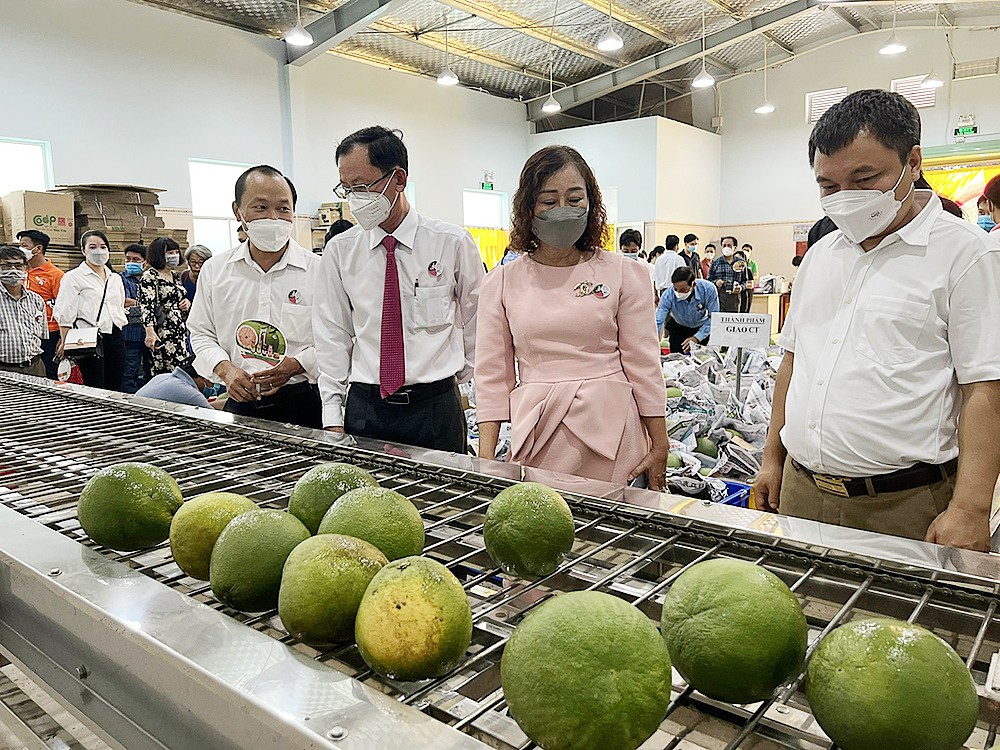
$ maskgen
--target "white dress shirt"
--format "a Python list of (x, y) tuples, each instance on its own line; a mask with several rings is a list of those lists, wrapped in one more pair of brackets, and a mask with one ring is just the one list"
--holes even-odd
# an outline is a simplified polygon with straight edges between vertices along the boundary
[[(476, 315), (481, 281), (484, 275), (483, 261), (472, 237), (464, 228), (421, 216), (411, 209), (393, 235), (398, 241), (395, 254), (399, 277), (403, 326), (406, 385), (433, 382), (455, 376), (463, 383), (472, 378), (475, 358)], [(382, 242), (387, 233), (379, 227), (369, 231), (356, 227), (330, 240), (326, 247), (320, 264), (314, 324), (320, 375), (319, 385), (323, 402), (323, 422), (325, 427), (343, 426), (343, 407), (348, 381), (379, 385), (382, 310), (387, 254)]]
[(318, 375), (312, 328), (312, 312), (317, 299), (316, 280), (317, 257), (292, 240), (278, 263), (266, 272), (252, 259), (247, 241), (226, 252), (214, 255), (204, 263), (198, 278), (198, 289), (187, 320), (197, 370), (203, 377), (219, 381), (213, 370), (225, 360), (252, 374), (268, 369), (273, 365), (260, 359), (246, 358), (237, 343), (237, 331), (243, 321), (257, 321), (275, 326), (282, 332), (287, 344), (286, 357), (294, 357), (306, 371), (288, 380), (290, 384), (307, 381), (315, 383)]
[(823, 238), (806, 254), (794, 286), (790, 311), (777, 343), (794, 354), (794, 369), (786, 400), (786, 421), (780, 437), (790, 456), (811, 470), (846, 477), (875, 476), (923, 463), (942, 464), (958, 456), (957, 422), (961, 405), (960, 385), (1000, 379), (1000, 244), (970, 223), (946, 213), (933, 192), (915, 191), (922, 209), (916, 218), (867, 253), (837, 230)]
[(672, 285), (671, 276), (676, 269), (687, 265), (685, 260), (677, 251), (666, 250), (657, 260), (654, 266), (653, 280), (655, 288), (658, 292), (662, 292), (665, 288)]
[[(98, 327), (102, 334), (111, 334), (115, 325), (122, 329), (128, 324), (124, 306), (125, 300), (124, 286), (120, 275), (105, 268), (106, 277), (104, 281), (86, 262), (64, 274), (53, 310), (53, 317), (61, 327)], [(100, 310), (100, 321), (96, 320)], [(104, 295), (104, 305), (100, 305)]]

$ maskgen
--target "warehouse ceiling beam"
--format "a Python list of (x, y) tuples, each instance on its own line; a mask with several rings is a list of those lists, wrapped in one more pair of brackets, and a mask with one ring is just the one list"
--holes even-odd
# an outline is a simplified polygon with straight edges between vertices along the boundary
[(506, 28), (516, 31), (543, 42), (598, 62), (610, 67), (617, 67), (621, 61), (611, 56), (601, 53), (589, 45), (579, 41), (557, 30), (553, 31), (550, 25), (538, 22), (515, 13), (471, 0), (441, 0), (444, 5), (460, 10)]
[[(866, 30), (864, 26), (864, 22), (857, 20), (844, 9), (838, 6), (828, 6), (827, 10), (835, 15), (842, 21), (852, 28), (857, 33), (861, 33)], [(874, 30), (873, 26), (867, 30)]]
[[(382, 19), (372, 24), (370, 30), (404, 37), (413, 42), (434, 50), (475, 61), (498, 69), (549, 83), (549, 76), (547, 71), (534, 70), (513, 60), (461, 42), (456, 31), (461, 31), (453, 29), (446, 45), (443, 34), (439, 35), (415, 30), (393, 22)], [(555, 86), (565, 86), (565, 82), (555, 79)]]
[(407, 0), (350, 0), (310, 23), (306, 28), (315, 41), (311, 47), (294, 47), (286, 44), (288, 63), (300, 66), (328, 51), (380, 18), (402, 7)]
[[(698, 38), (572, 85), (555, 92), (555, 96), (565, 110), (675, 68), (700, 59), (702, 55), (703, 40)], [(783, 25), (793, 19), (817, 10), (822, 0), (794, 0), (786, 4), (735, 23), (727, 28), (708, 34), (704, 40), (704, 50), (709, 51), (723, 48)], [(545, 98), (536, 98), (527, 103), (529, 121), (537, 121), (545, 117), (542, 107)]]
[[(744, 20), (746, 16), (734, 8), (723, 0), (704, 0), (710, 5), (721, 11), (727, 15), (732, 19), (738, 21)], [(789, 55), (793, 55), (795, 50), (770, 32), (763, 32), (763, 36), (770, 42)]]

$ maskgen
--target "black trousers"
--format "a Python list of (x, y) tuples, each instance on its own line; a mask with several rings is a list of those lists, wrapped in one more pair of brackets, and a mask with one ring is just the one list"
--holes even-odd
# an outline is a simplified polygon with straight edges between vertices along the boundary
[(57, 345), (59, 341), (59, 330), (54, 332), (50, 331), (48, 339), (43, 339), (41, 343), (42, 352), (41, 357), (45, 367), (46, 375), (49, 379), (56, 380), (58, 373), (58, 361), (55, 356)]
[(442, 393), (407, 404), (388, 403), (369, 387), (352, 384), (349, 391), (345, 409), (345, 431), (351, 435), (437, 450), (454, 452), (463, 454), (467, 452), (467, 426), (457, 382), (453, 382), (450, 389)]
[[(684, 353), (683, 346), (684, 341), (696, 335), (699, 329), (684, 326), (675, 321), (672, 317), (668, 317), (665, 323), (671, 353)], [(708, 343), (707, 337), (702, 343), (703, 345)]]
[(263, 397), (259, 402), (237, 402), (230, 397), (227, 401), (224, 410), (235, 414), (318, 429), (322, 429), (322, 404), (317, 385), (306, 382), (283, 386), (275, 395)]
[(749, 314), (754, 293), (752, 289), (745, 289), (741, 293), (740, 298), (741, 296), (740, 312)]
[(719, 294), (720, 312), (738, 313), (741, 312), (741, 294), (726, 293), (719, 289)]
[(103, 351), (103, 357), (82, 357), (76, 361), (85, 385), (115, 391), (121, 391), (122, 381), (124, 370), (124, 337), (121, 329), (116, 326), (110, 334), (102, 334), (101, 338)]

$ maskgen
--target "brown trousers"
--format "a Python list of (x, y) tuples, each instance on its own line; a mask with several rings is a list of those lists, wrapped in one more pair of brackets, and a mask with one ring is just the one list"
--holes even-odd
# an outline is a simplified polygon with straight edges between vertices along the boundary
[(794, 468), (789, 457), (785, 460), (780, 496), (780, 512), (786, 515), (907, 538), (923, 540), (932, 521), (948, 507), (954, 490), (954, 477), (929, 485), (908, 490), (845, 498), (819, 489), (808, 475)]
[(40, 377), (46, 377), (45, 365), (41, 358), (36, 356), (29, 367), (21, 367), (0, 362), (0, 371), (13, 372)]

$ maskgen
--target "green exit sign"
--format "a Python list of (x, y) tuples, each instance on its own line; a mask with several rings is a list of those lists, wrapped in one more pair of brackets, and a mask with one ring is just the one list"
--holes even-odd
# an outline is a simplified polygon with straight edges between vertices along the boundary
[(978, 133), (978, 126), (974, 125), (958, 126), (954, 130), (954, 134), (956, 137), (961, 136), (963, 137), (977, 135)]
[(482, 184), (481, 182), (482, 188), (483, 190), (492, 191), (494, 188), (494, 184), (491, 182), (483, 182)]

